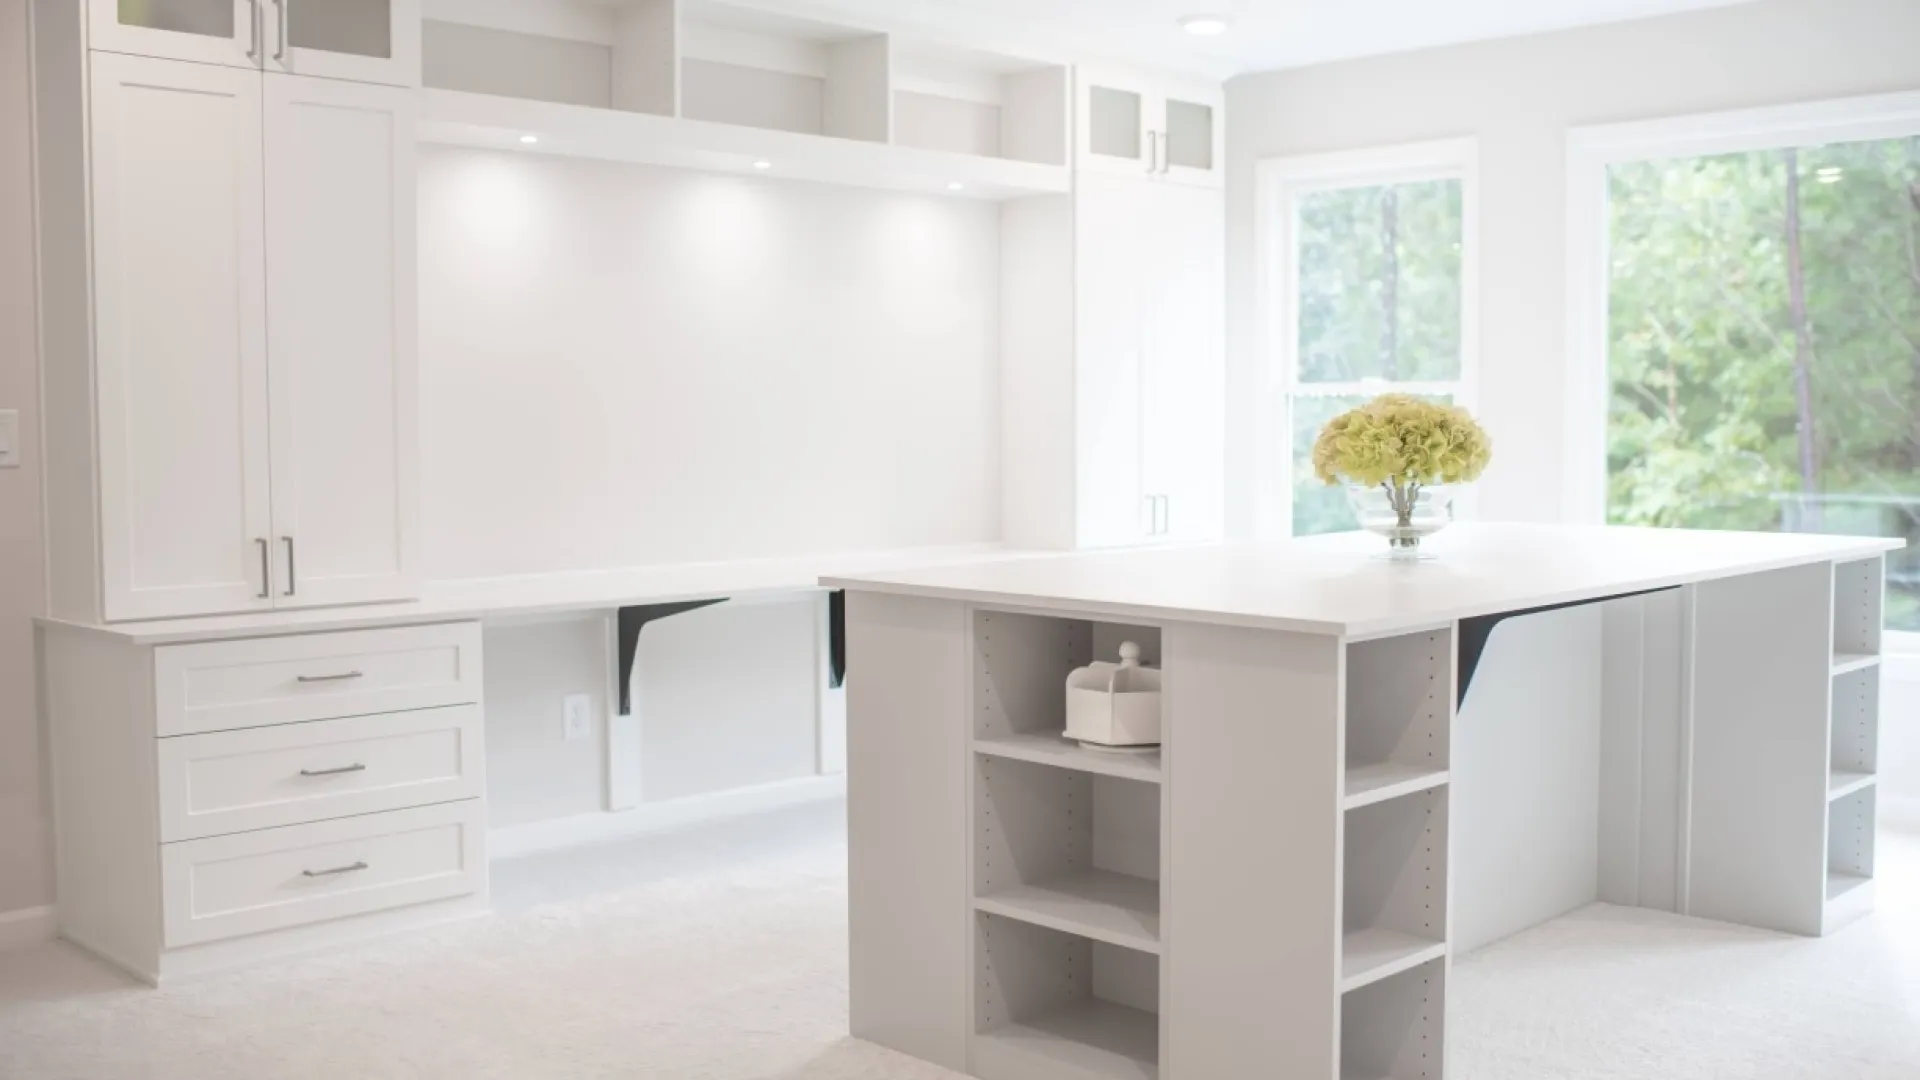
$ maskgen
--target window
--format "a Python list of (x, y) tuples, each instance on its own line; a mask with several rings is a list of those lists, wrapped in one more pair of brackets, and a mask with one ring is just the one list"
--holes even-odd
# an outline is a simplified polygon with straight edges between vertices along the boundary
[[(1858, 115), (1848, 103), (1661, 125), (1681, 141), (1620, 138), (1584, 163), (1587, 185), (1598, 185), (1601, 264), (1584, 282), (1594, 307), (1584, 327), (1602, 346), (1598, 410), (1604, 418), (1603, 438), (1583, 453), (1605, 464), (1594, 502), (1611, 523), (1697, 528), (1883, 535), (1920, 543), (1920, 107), (1903, 123), (1857, 126), (1889, 104), (1881, 98)], [(1888, 559), (1888, 628), (1920, 632), (1920, 551), (1910, 548)]]
[(1448, 142), (1357, 153), (1269, 160), (1261, 164), (1263, 349), (1266, 374), (1261, 410), (1261, 535), (1304, 535), (1357, 528), (1344, 491), (1321, 484), (1311, 468), (1311, 446), (1325, 421), (1377, 394), (1394, 391), (1471, 405), (1473, 342), (1473, 143)]

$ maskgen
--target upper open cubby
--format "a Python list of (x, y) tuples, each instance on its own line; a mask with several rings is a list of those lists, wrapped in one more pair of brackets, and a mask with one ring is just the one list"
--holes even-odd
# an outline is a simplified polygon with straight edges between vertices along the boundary
[(1882, 607), (1884, 592), (1881, 557), (1840, 563), (1834, 566), (1834, 652), (1836, 667), (1847, 667), (1880, 654), (1883, 616)]
[(898, 42), (884, 30), (802, 18), (714, 0), (427, 0), (423, 33), (422, 137), (426, 141), (985, 198), (1069, 191), (1069, 71), (1064, 65), (1000, 56), (942, 43)]
[(1161, 634), (1158, 628), (1101, 623), (1085, 620), (983, 610), (974, 613), (974, 748), (981, 754), (1029, 761), (1098, 774), (1159, 783), (1161, 771), (1160, 754), (1107, 751), (1083, 747), (1065, 738), (1065, 680), (1072, 671), (1097, 659), (1116, 660), (1122, 642), (1130, 641), (1141, 646), (1141, 664), (1152, 667), (1160, 663)]
[(1345, 806), (1350, 809), (1436, 787), (1448, 779), (1453, 667), (1451, 630), (1438, 630), (1366, 641), (1347, 645), (1345, 721), (1346, 725)]

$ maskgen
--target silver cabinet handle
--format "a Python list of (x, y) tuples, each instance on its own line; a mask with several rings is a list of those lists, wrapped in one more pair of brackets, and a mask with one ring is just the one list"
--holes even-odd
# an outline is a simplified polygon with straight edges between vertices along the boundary
[(369, 864), (363, 861), (358, 861), (349, 865), (319, 871), (309, 870), (302, 870), (303, 876), (309, 878), (317, 878), (333, 876), (361, 871), (369, 869)]
[(300, 769), (300, 775), (304, 777), (324, 777), (348, 774), (366, 771), (368, 767), (362, 763), (355, 763), (348, 766), (319, 770)]
[(270, 571), (269, 544), (265, 538), (257, 538), (255, 542), (258, 546), (261, 574), (261, 591), (257, 594), (257, 598), (265, 599), (270, 597), (271, 592), (270, 581)]
[(282, 536), (282, 540), (285, 545), (287, 561), (287, 585), (283, 595), (289, 597), (296, 596), (295, 541), (291, 536)]
[(1158, 143), (1158, 133), (1153, 131), (1147, 131), (1147, 172), (1151, 175), (1158, 171), (1157, 163), (1158, 159), (1157, 147)]
[(284, 62), (287, 50), (288, 34), (289, 7), (288, 0), (274, 0), (278, 18), (277, 46), (274, 56), (275, 61)]
[(297, 682), (306, 684), (335, 682), (358, 679), (364, 677), (364, 673), (358, 670), (341, 673), (317, 676), (300, 675), (295, 677)]
[(1170, 497), (1163, 495), (1159, 497), (1160, 509), (1160, 535), (1167, 535), (1170, 531)]
[(261, 31), (260, 23), (261, 17), (260, 0), (253, 0), (249, 5), (250, 16), (249, 47), (246, 54), (249, 59), (257, 62), (259, 59)]

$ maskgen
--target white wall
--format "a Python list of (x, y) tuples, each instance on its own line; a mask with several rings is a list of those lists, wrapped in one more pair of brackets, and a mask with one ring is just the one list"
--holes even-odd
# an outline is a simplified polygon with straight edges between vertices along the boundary
[[(770, 602), (721, 605), (654, 622), (643, 632), (635, 670), (635, 706), (641, 718), (642, 802), (653, 802), (815, 775), (818, 597), (812, 594)], [(593, 813), (604, 809), (606, 785), (605, 721), (613, 685), (609, 619), (594, 617), (485, 630), (487, 764), (492, 828), (498, 828)], [(596, 725), (589, 740), (564, 741), (562, 702), (569, 693), (590, 693)]]
[(43, 600), (37, 405), (36, 325), (34, 284), (25, 0), (0, 0), (0, 408), (20, 411), (24, 461), (20, 469), (0, 469), (0, 913), (51, 903), (53, 892), (48, 827), (41, 782), (42, 752), (36, 715), (31, 617), (40, 611)]
[(469, 577), (862, 548), (968, 543), (998, 539), (998, 211), (991, 203), (470, 150), (428, 149), (421, 168), (421, 326), (426, 552), (431, 577)]
[[(1425, 51), (1237, 79), (1229, 85), (1229, 452), (1230, 530), (1251, 536), (1255, 519), (1253, 454), (1260, 358), (1255, 355), (1255, 164), (1263, 157), (1330, 152), (1469, 135), (1479, 140), (1481, 415), (1495, 441), (1494, 463), (1481, 484), (1479, 513), (1493, 520), (1552, 520), (1561, 512), (1562, 404), (1568, 386), (1565, 341), (1565, 137), (1571, 127), (1920, 88), (1920, 4), (1908, 0), (1764, 0), (1754, 3), (1664, 18)], [(1883, 697), (1883, 800), (1920, 808), (1920, 691), (1890, 681)]]

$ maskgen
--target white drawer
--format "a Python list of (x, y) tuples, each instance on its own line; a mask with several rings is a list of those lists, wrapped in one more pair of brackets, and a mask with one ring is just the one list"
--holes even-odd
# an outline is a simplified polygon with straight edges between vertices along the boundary
[(163, 737), (476, 702), (482, 700), (480, 627), (475, 622), (200, 643), (156, 648), (154, 661), (158, 734)]
[(165, 946), (174, 948), (476, 893), (486, 874), (483, 802), (469, 801), (161, 845)]
[(477, 704), (166, 738), (158, 741), (159, 795), (162, 841), (177, 841), (472, 798), (482, 795), (484, 762), (482, 714)]

